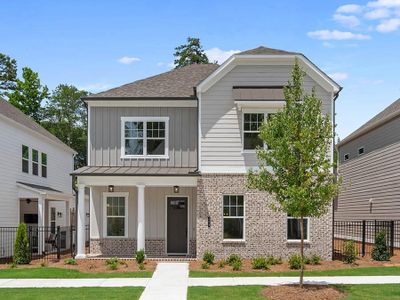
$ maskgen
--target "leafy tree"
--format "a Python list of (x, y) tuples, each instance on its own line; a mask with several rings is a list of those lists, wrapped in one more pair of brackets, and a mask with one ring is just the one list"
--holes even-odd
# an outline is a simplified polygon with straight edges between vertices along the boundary
[(48, 97), (48, 88), (41, 85), (40, 80), (38, 74), (29, 68), (25, 66), (23, 69), (22, 80), (18, 79), (16, 81), (16, 86), (14, 91), (7, 94), (10, 103), (19, 109), (27, 115), (31, 117), (37, 122), (41, 122), (41, 105), (42, 101)]
[(187, 43), (179, 46), (175, 48), (175, 52), (174, 54), (175, 58), (174, 63), (176, 69), (193, 64), (208, 64), (209, 60), (202, 47), (200, 43), (200, 39), (196, 38), (188, 37), (187, 39)]
[(14, 251), (13, 262), (17, 264), (29, 264), (31, 260), (30, 255), (29, 246), (29, 242), (27, 232), (27, 228), (25, 223), (20, 223), (17, 230), (16, 234), (16, 238), (14, 246)]
[[(303, 89), (303, 80), (304, 74), (296, 60), (292, 73), (292, 78), (284, 89), (286, 104), (283, 109), (262, 125), (260, 133), (261, 139), (268, 145), (268, 149), (258, 148), (257, 153), (259, 168), (248, 173), (248, 186), (262, 191), (267, 191), (275, 196), (275, 202), (272, 206), (275, 210), (280, 211), (299, 219), (301, 236), (300, 253), (301, 261), (304, 261), (304, 217), (320, 217), (325, 214), (332, 202), (333, 197), (337, 194), (339, 186), (332, 171), (334, 164), (329, 155), (333, 141), (333, 130), (329, 116), (321, 114), (321, 101), (316, 97), (314, 89), (311, 94), (306, 94)], [(304, 264), (301, 264), (300, 281), (300, 286), (303, 287)]]
[(16, 60), (12, 59), (8, 56), (4, 54), (0, 53), (0, 96), (5, 95), (8, 91), (13, 90), (14, 90), (16, 86), (17, 74), (17, 67)]
[(66, 144), (78, 152), (77, 156), (75, 158), (75, 169), (86, 165), (86, 158), (87, 136), (86, 130), (87, 122), (87, 113), (86, 108), (83, 102), (80, 98), (88, 95), (88, 92), (82, 90), (78, 90), (75, 86), (64, 84), (59, 84), (52, 92), (43, 110), (43, 117), (42, 125), (53, 134)]

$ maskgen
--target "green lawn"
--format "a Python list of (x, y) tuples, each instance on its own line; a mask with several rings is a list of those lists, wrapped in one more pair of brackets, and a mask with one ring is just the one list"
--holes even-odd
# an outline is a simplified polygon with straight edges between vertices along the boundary
[[(188, 300), (222, 299), (237, 300), (250, 299), (248, 300), (266, 299), (260, 295), (261, 290), (265, 287), (261, 286), (230, 286), (228, 287), (189, 287), (188, 292)], [(339, 288), (347, 292), (347, 296), (343, 299), (348, 300), (369, 300), (367, 299), (385, 300), (400, 299), (400, 285), (396, 284), (386, 284), (382, 285), (376, 284), (378, 285), (354, 285), (336, 286)]]
[(148, 278), (152, 276), (152, 272), (148, 271), (130, 272), (118, 272), (86, 273), (78, 271), (79, 270), (48, 267), (43, 267), (39, 268), (26, 268), (4, 269), (0, 270), (0, 278), (129, 278), (133, 277), (142, 278)]
[[(342, 269), (319, 271), (305, 271), (305, 276), (373, 276), (396, 275), (400, 275), (400, 267), (369, 267), (365, 268), (360, 268)], [(265, 276), (270, 277), (299, 276), (299, 271), (273, 272), (267, 272), (269, 271), (261, 272), (216, 272), (194, 271), (190, 271), (190, 277), (250, 277)]]
[(34, 300), (38, 300), (55, 299), (60, 300), (83, 299), (87, 300), (92, 299), (100, 300), (101, 299), (127, 299), (131, 300), (138, 299), (142, 293), (144, 289), (143, 287), (119, 287), (121, 288), (109, 287), (86, 287), (84, 288), (22, 288), (0, 289), (0, 299), (4, 299), (11, 300), (15, 299)]

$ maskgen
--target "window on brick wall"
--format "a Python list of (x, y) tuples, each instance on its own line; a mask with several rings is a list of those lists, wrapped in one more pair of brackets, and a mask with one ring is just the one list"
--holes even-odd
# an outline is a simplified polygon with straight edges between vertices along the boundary
[(243, 195), (223, 195), (223, 236), (224, 240), (244, 240), (244, 199)]
[[(301, 240), (301, 221), (300, 219), (289, 216), (287, 218), (287, 240), (290, 241), (297, 241)], [(304, 240), (309, 240), (309, 218), (305, 218), (303, 219), (304, 229)]]

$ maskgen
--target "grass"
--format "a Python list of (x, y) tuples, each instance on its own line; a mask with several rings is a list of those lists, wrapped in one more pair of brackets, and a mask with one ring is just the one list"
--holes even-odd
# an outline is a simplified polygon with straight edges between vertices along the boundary
[(39, 278), (43, 279), (50, 278), (148, 278), (152, 276), (152, 272), (148, 271), (132, 272), (94, 272), (88, 273), (73, 269), (56, 268), (50, 267), (42, 267), (40, 268), (27, 268), (5, 269), (0, 270), (0, 278), (10, 278), (14, 279), (18, 278)]
[[(265, 287), (261, 286), (230, 286), (228, 287), (189, 287), (188, 292), (188, 300), (222, 299), (237, 300), (247, 299), (251, 300), (266, 299), (261, 296), (261, 290)], [(385, 300), (400, 299), (400, 284), (377, 284), (375, 285), (343, 285), (335, 286), (347, 293), (347, 295), (343, 300), (361, 300), (374, 299)]]
[[(364, 268), (338, 269), (332, 270), (310, 271), (305, 271), (305, 276), (375, 276), (396, 275), (400, 275), (400, 267), (368, 267)], [(259, 277), (257, 276), (264, 277), (289, 277), (293, 276), (294, 277), (299, 276), (299, 271), (272, 272), (230, 272), (216, 272), (194, 271), (190, 271), (190, 277)]]
[(34, 300), (40, 300), (55, 299), (60, 300), (83, 299), (87, 300), (92, 299), (100, 300), (101, 299), (139, 299), (144, 289), (143, 287), (122, 287), (118, 288), (112, 287), (113, 288), (102, 287), (87, 287), (83, 288), (10, 288), (0, 289), (0, 299), (6, 299), (11, 300), (15, 299)]

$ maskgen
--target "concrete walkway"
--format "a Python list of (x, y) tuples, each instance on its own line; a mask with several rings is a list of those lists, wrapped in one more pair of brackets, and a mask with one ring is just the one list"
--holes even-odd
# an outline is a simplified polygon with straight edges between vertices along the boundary
[(186, 298), (189, 277), (188, 263), (159, 263), (151, 279), (148, 283), (143, 293), (140, 298), (142, 300), (154, 300), (158, 299), (169, 300), (167, 299), (176, 300), (185, 300)]

